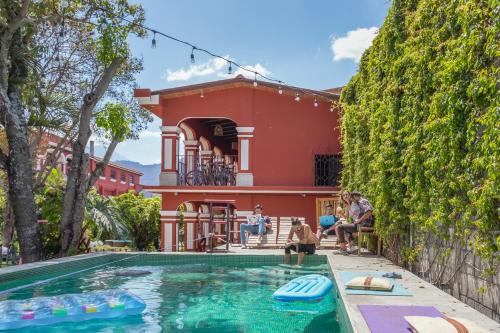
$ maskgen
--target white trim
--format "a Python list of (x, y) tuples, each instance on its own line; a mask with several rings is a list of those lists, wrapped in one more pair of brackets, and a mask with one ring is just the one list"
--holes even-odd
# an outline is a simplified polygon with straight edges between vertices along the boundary
[(144, 190), (155, 193), (224, 193), (235, 194), (239, 193), (246, 194), (322, 194), (334, 196), (339, 196), (339, 191), (323, 190), (325, 191), (317, 190), (261, 190), (243, 189), (239, 190), (231, 189), (218, 190), (206, 189), (188, 189), (184, 188), (166, 189), (150, 189), (144, 186)]
[(180, 214), (180, 212), (176, 210), (160, 210), (160, 215), (162, 216), (166, 216), (170, 217), (175, 216), (173, 217), (181, 215)]
[(148, 97), (135, 97), (139, 104), (140, 105), (159, 105), (159, 95), (152, 95)]
[(115, 182), (118, 180), (111, 178), (110, 179), (111, 182)]
[(99, 176), (99, 179), (104, 180), (107, 178), (104, 176)]
[(236, 186), (253, 186), (253, 173), (249, 173), (239, 172), (236, 176)]
[(120, 181), (120, 184), (126, 184), (126, 182), (124, 181)]
[(197, 146), (198, 148), (199, 141), (197, 140), (184, 140), (185, 147), (186, 146)]
[(196, 212), (184, 212), (182, 215), (186, 218), (196, 218), (198, 217), (198, 213)]
[(134, 187), (135, 187), (135, 184), (133, 183), (129, 183), (129, 186)]
[(172, 169), (173, 164), (172, 151), (173, 145), (173, 141), (174, 140), (166, 138), (168, 139), (164, 139), (164, 169)]
[(240, 133), (253, 133), (255, 129), (255, 127), (236, 127), (237, 132)]
[(174, 223), (164, 223), (164, 251), (167, 252), (172, 252), (172, 246), (173, 239), (172, 236)]
[(193, 240), (194, 238), (194, 223), (186, 223), (187, 229), (186, 235), (187, 233), (186, 242), (186, 249), (191, 250), (195, 249), (194, 248)]
[(240, 138), (252, 138), (255, 136), (251, 134), (246, 135), (248, 134), (238, 134), (237, 137)]
[(213, 151), (212, 153), (212, 150), (203, 150), (202, 152), (201, 150), (201, 155), (212, 155)]
[(171, 133), (175, 133), (179, 134), (181, 133), (181, 129), (179, 127), (175, 126), (161, 126), (160, 128), (163, 134), (164, 133), (166, 132)]
[(240, 141), (241, 154), (240, 152), (241, 159), (240, 166), (240, 170), (246, 171), (249, 170), (249, 152), (250, 148), (249, 146), (250, 144), (248, 139), (244, 139)]

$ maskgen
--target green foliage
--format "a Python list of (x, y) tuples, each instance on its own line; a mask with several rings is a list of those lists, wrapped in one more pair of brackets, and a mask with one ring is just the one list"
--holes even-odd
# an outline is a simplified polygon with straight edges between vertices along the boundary
[(160, 198), (145, 198), (142, 194), (136, 195), (132, 191), (113, 198), (111, 198), (120, 215), (120, 217), (127, 228), (136, 248), (140, 250), (158, 248), (159, 244), (160, 230), (160, 214), (161, 202)]
[(52, 257), (57, 255), (60, 250), (60, 221), (64, 195), (64, 190), (65, 186), (62, 174), (58, 169), (53, 169), (50, 174), (43, 189), (41, 189), (39, 193), (36, 194), (35, 199), (39, 212), (39, 218), (47, 221), (47, 223), (40, 224), (40, 229), (42, 240), (44, 255), (46, 257)]
[(122, 103), (117, 103), (107, 102), (96, 117), (96, 124), (104, 133), (106, 139), (111, 140), (123, 141), (123, 140), (127, 139), (131, 132), (130, 125), (132, 121), (132, 117), (130, 113), (130, 109)]
[[(498, 90), (500, 73), (498, 64), (500, 45), (500, 7), (498, 1), (470, 0), (463, 1), (435, 0), (394, 0), (385, 21), (372, 45), (363, 55), (358, 72), (343, 90), (341, 99), (344, 111), (342, 119), (342, 141), (344, 149), (342, 187), (362, 190), (374, 203), (378, 229), (393, 252), (393, 260), (400, 261), (400, 248), (418, 251), (427, 233), (436, 234), (440, 240), (472, 246), (474, 252), (496, 266), (498, 261), (499, 244), (494, 232), (500, 230), (499, 206), (500, 200), (500, 170), (499, 166), (500, 144), (499, 130), (500, 118)], [(414, 261), (414, 256), (405, 249), (404, 258)], [(393, 239), (402, 239), (398, 247)]]
[(84, 225), (89, 231), (90, 239), (103, 241), (107, 239), (126, 239), (128, 234), (126, 227), (120, 218), (118, 211), (110, 198), (99, 195), (94, 188), (87, 194), (85, 211)]

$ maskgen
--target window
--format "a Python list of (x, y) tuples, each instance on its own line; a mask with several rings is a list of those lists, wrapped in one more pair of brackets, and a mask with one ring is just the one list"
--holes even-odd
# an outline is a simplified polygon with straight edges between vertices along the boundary
[(341, 168), (342, 168), (341, 161), (341, 155), (315, 155), (315, 186), (336, 186), (339, 184)]
[(130, 177), (130, 182), (129, 180), (130, 184), (134, 184), (134, 177), (132, 174)]
[(116, 172), (115, 170), (111, 170), (110, 177), (112, 179), (116, 180)]
[(124, 172), (122, 172), (120, 177), (120, 181), (123, 182), (127, 181), (126, 180), (126, 176)]

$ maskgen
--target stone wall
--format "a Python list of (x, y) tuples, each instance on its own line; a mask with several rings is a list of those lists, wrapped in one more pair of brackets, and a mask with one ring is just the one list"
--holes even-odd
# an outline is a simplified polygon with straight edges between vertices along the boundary
[[(488, 266), (482, 259), (474, 255), (471, 250), (457, 243), (447, 246), (440, 243), (439, 245), (426, 247), (424, 252), (420, 258), (419, 265), (414, 269), (415, 273), (419, 274), (422, 278), (446, 291), (458, 299), (495, 320), (500, 323), (500, 274), (498, 270), (491, 276), (485, 277)], [(441, 255), (436, 258), (436, 253)]]

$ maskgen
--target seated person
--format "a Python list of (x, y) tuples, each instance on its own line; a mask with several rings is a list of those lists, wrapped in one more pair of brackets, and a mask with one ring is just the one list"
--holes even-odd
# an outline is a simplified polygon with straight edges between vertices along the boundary
[[(369, 227), (373, 226), (374, 219), (372, 214), (373, 208), (369, 201), (361, 196), (359, 192), (355, 191), (350, 194), (352, 201), (351, 206), (354, 206), (360, 212), (357, 214), (350, 214), (349, 218), (353, 222), (345, 224), (342, 224), (336, 227), (337, 235), (339, 239), (340, 251), (338, 252), (344, 254), (353, 252), (351, 250), (347, 251), (347, 240), (346, 233), (352, 233), (357, 231), (358, 225), (362, 226)], [(353, 211), (355, 209), (351, 209), (349, 210)]]
[(257, 204), (254, 209), (254, 214), (247, 217), (247, 224), (241, 224), (240, 229), (240, 233), (242, 248), (246, 248), (246, 244), (247, 232), (254, 234), (258, 234), (259, 236), (257, 242), (259, 245), (262, 241), (262, 236), (266, 233), (266, 229), (272, 227), (271, 221), (269, 217), (262, 214), (264, 208), (259, 204)]
[[(316, 236), (312, 231), (309, 225), (305, 224), (302, 224), (298, 218), (292, 218), (291, 224), (292, 224), (288, 237), (287, 243), (285, 247), (285, 264), (290, 264), (291, 258), (291, 251), (297, 252), (298, 256), (297, 265), (301, 266), (305, 254), (314, 254), (316, 249), (316, 245), (320, 242)], [(294, 233), (300, 241), (297, 243), (292, 241)]]
[[(333, 213), (333, 205), (329, 204), (326, 207), (327, 213), (325, 216), (321, 216), (320, 219), (320, 225), (317, 236), (320, 242), (322, 238), (327, 238), (328, 235), (335, 235), (335, 226), (339, 224), (339, 216), (335, 216)], [(331, 216), (334, 217), (330, 219), (326, 219), (327, 216)], [(337, 212), (342, 211), (340, 207), (338, 207)]]

